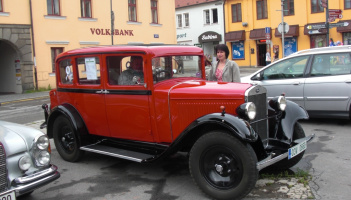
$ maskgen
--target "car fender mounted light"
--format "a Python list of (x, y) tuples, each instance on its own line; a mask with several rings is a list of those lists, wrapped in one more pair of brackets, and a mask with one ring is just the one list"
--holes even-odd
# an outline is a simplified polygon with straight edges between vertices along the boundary
[(269, 105), (274, 109), (276, 110), (285, 111), (287, 104), (286, 99), (284, 95), (279, 96), (275, 97), (269, 101)]
[(247, 102), (247, 103), (242, 104), (237, 108), (237, 112), (238, 116), (247, 120), (251, 120), (255, 119), (256, 115), (256, 108), (255, 104), (251, 102)]
[(25, 155), (26, 156), (23, 156), (19, 159), (18, 164), (19, 168), (23, 171), (27, 171), (31, 166), (32, 165), (31, 162), (31, 158), (29, 156)]

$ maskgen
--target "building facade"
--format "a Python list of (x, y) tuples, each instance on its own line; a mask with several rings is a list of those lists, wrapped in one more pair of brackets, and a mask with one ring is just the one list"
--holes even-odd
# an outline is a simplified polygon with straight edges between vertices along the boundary
[(57, 55), (63, 51), (90, 46), (102, 45), (133, 44), (176, 44), (176, 35), (174, 17), (175, 11), (174, 0), (84, 0), (74, 1), (52, 0), (0, 0), (0, 93), (20, 93), (35, 88), (56, 88), (54, 61)]
[[(287, 0), (227, 0), (224, 5), (225, 21), (225, 42), (231, 50), (231, 59), (236, 61), (241, 66), (265, 66), (267, 53), (268, 52), (272, 60), (282, 58), (284, 52), (284, 57), (300, 50), (319, 47), (324, 47), (329, 45), (329, 39), (333, 39), (335, 44), (351, 44), (351, 0)], [(284, 35), (284, 45), (282, 45), (282, 30), (288, 31)], [(325, 28), (328, 21), (329, 29)], [(281, 7), (283, 2), (283, 14)]]
[(177, 43), (183, 45), (194, 45), (200, 47), (204, 50), (204, 54), (207, 56), (210, 61), (214, 62), (215, 60), (216, 54), (214, 49), (217, 44), (224, 43), (224, 15), (223, 11), (224, 1), (222, 0), (175, 0), (175, 5), (176, 11), (175, 15), (177, 36)]

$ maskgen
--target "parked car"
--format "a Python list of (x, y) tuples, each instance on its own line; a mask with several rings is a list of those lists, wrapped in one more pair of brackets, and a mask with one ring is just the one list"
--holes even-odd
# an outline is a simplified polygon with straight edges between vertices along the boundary
[(18, 124), (0, 121), (0, 181), (0, 199), (14, 200), (19, 196), (31, 193), (36, 189), (45, 185), (59, 178), (60, 174), (55, 165), (50, 164), (50, 146), (48, 137), (39, 130)]
[(85, 151), (107, 155), (142, 163), (150, 163), (180, 151), (189, 153), (189, 166), (192, 177), (201, 190), (216, 199), (233, 199), (242, 198), (253, 189), (258, 177), (258, 171), (269, 166), (282, 169), (291, 167), (300, 161), (308, 143), (314, 136), (306, 136), (298, 120), (308, 118), (306, 111), (295, 103), (285, 100), (284, 96), (277, 96), (267, 104), (266, 89), (261, 86), (254, 86), (250, 84), (215, 82), (206, 81), (205, 68), (205, 57), (201, 48), (189, 46), (105, 46), (79, 49), (61, 53), (56, 60), (56, 89), (50, 91), (50, 105), (43, 105), (46, 121), (41, 127), (47, 127), (47, 135), (54, 140), (57, 151), (64, 160), (71, 162), (79, 161)]
[(252, 74), (241, 79), (242, 82), (256, 84), (264, 86), (267, 90), (268, 100), (278, 95), (285, 93), (287, 99), (295, 102), (306, 109), (311, 117), (336, 118), (351, 119), (351, 54), (351, 45), (345, 46), (328, 47), (303, 50), (271, 64)]

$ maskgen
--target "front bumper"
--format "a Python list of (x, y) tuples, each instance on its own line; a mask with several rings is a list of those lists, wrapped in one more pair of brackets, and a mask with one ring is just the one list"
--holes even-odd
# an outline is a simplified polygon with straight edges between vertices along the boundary
[[(257, 168), (259, 171), (262, 170), (262, 169), (274, 164), (288, 157), (288, 152), (281, 154), (277, 156), (276, 156), (272, 153), (266, 158), (257, 163)], [(315, 134), (313, 134), (309, 136), (304, 138), (299, 139), (298, 142), (302, 142), (304, 141), (308, 142), (308, 143), (312, 141), (315, 136)]]
[(56, 170), (58, 169), (55, 165), (51, 165), (49, 168), (41, 171), (37, 172), (25, 177), (20, 177), (14, 180), (10, 189), (15, 191), (16, 196), (19, 196), (25, 194), (41, 187), (59, 178), (61, 174)]

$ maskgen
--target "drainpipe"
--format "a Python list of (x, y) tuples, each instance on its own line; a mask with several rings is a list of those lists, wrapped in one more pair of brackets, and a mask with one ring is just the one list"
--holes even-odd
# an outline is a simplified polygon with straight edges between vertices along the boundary
[(31, 28), (32, 41), (33, 51), (34, 66), (34, 70), (35, 84), (35, 89), (38, 90), (38, 85), (37, 74), (36, 59), (35, 46), (34, 35), (33, 24), (32, 7), (32, 2), (33, 1), (29, 0), (30, 8), (30, 12)]

